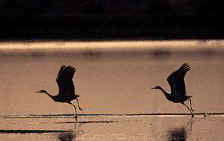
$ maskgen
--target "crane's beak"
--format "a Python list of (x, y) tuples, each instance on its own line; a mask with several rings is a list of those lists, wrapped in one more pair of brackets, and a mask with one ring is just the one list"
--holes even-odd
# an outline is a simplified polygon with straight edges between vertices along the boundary
[(154, 87), (150, 89), (155, 89), (155, 87)]
[(40, 93), (40, 91), (35, 91), (35, 93)]

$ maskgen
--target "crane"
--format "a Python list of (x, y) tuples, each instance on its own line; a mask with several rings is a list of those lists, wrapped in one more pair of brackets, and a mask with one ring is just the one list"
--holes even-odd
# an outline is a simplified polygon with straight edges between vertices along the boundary
[(74, 67), (70, 66), (68, 66), (62, 65), (58, 73), (56, 80), (57, 83), (59, 88), (59, 94), (55, 96), (52, 95), (48, 93), (49, 92), (45, 90), (35, 91), (38, 93), (42, 93), (46, 94), (52, 99), (56, 102), (68, 103), (68, 104), (72, 105), (75, 111), (75, 117), (77, 121), (77, 111), (76, 107), (72, 101), (75, 100), (77, 101), (78, 107), (80, 111), (82, 111), (82, 107), (81, 109), (78, 98), (81, 97), (75, 93), (75, 88), (72, 80), (75, 72), (76, 72), (76, 69)]
[[(192, 100), (191, 102), (192, 96), (187, 96), (186, 93), (185, 83), (184, 78), (186, 74), (191, 68), (187, 63), (184, 63), (180, 68), (172, 73), (168, 76), (167, 80), (171, 88), (171, 93), (166, 92), (161, 86), (156, 86), (153, 88), (151, 89), (157, 89), (161, 90), (167, 99), (172, 102), (177, 103), (181, 103), (183, 105), (191, 112), (193, 118), (193, 111), (194, 111), (192, 107)], [(190, 102), (190, 107), (186, 104), (184, 102), (189, 100)]]

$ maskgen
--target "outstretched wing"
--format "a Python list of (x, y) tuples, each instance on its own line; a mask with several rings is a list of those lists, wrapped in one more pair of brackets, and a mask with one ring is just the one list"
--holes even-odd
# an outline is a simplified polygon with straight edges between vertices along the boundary
[(175, 96), (186, 95), (186, 90), (185, 85), (184, 78), (187, 72), (191, 69), (189, 65), (185, 63), (186, 64), (184, 64), (176, 71), (170, 74), (168, 78), (167, 79), (168, 82), (171, 88), (171, 94)]
[(59, 87), (59, 96), (66, 97), (73, 97), (75, 94), (75, 88), (72, 80), (73, 78), (73, 76), (76, 70), (75, 68), (71, 66), (67, 66), (67, 67), (63, 65), (62, 65), (58, 73), (57, 79), (56, 80)]

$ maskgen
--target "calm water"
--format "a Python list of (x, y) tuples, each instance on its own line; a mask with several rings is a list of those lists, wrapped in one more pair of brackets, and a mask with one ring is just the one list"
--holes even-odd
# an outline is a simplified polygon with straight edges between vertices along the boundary
[(104, 117), (100, 116), (92, 116), (86, 117), (86, 116), (80, 118), (78, 123), (71, 118), (13, 118), (1, 119), (1, 123), (0, 136), (1, 140), (14, 141), (14, 140), (21, 141), (27, 140), (42, 141), (77, 141), (75, 140), (84, 141), (137, 141), (135, 140), (144, 141), (209, 141), (214, 140), (219, 141), (223, 141), (223, 129), (224, 125), (223, 118), (217, 117), (197, 118), (191, 119), (191, 117), (156, 117), (144, 116), (122, 117), (114, 117), (108, 116)]
[[(1, 97), (0, 102), (0, 140), (20, 140), (47, 141), (56, 140), (60, 141), (83, 140), (93, 141), (104, 140), (132, 141), (141, 140), (160, 140), (173, 141), (171, 140), (192, 141), (198, 140), (209, 141), (214, 139), (217, 141), (222, 141), (224, 137), (222, 133), (224, 125), (223, 116), (209, 116), (206, 118), (197, 115), (192, 121), (190, 116), (166, 116), (168, 117), (147, 115), (139, 116), (112, 116), (108, 114), (173, 113), (181, 113), (188, 112), (181, 105), (168, 102), (160, 91), (150, 89), (156, 85), (160, 85), (169, 91), (169, 86), (166, 80), (167, 76), (181, 65), (186, 62), (190, 64), (192, 68), (187, 75), (185, 80), (188, 95), (193, 95), (193, 108), (198, 112), (210, 112), (219, 113), (223, 112), (224, 106), (223, 102), (224, 98), (224, 72), (223, 51), (216, 49), (216, 53), (211, 50), (188, 52), (169, 52), (165, 51), (147, 52), (115, 52), (111, 53), (93, 52), (86, 52), (78, 53), (72, 50), (68, 53), (62, 53), (50, 54), (38, 52), (33, 52), (21, 55), (15, 53), (12, 55), (3, 53), (0, 57), (1, 66), (0, 73), (0, 93)], [(77, 71), (73, 80), (76, 87), (76, 91), (80, 96), (80, 103), (85, 111), (79, 113), (83, 115), (79, 119), (78, 124), (71, 116), (73, 110), (71, 106), (67, 104), (56, 103), (50, 99), (47, 95), (34, 93), (36, 90), (45, 89), (54, 95), (58, 94), (58, 87), (55, 80), (59, 69), (62, 64), (75, 66)], [(96, 114), (107, 114), (101, 116)]]

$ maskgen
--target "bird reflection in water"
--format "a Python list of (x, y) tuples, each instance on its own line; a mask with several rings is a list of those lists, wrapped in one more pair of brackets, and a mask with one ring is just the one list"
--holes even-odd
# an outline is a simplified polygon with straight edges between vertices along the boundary
[(168, 141), (186, 141), (188, 137), (192, 135), (192, 131), (193, 123), (196, 121), (192, 118), (191, 118), (184, 127), (176, 128), (172, 129), (168, 131)]
[(81, 124), (79, 123), (75, 123), (74, 125), (74, 129), (72, 131), (64, 133), (58, 134), (57, 138), (58, 138), (59, 141), (75, 141), (77, 137), (78, 136), (84, 132), (81, 130), (80, 131)]
[(186, 141), (187, 136), (187, 132), (185, 128), (177, 128), (169, 131), (168, 141)]
[(76, 135), (71, 132), (66, 132), (68, 133), (63, 133), (58, 135), (58, 137), (59, 141), (73, 141), (71, 140), (75, 139)]

